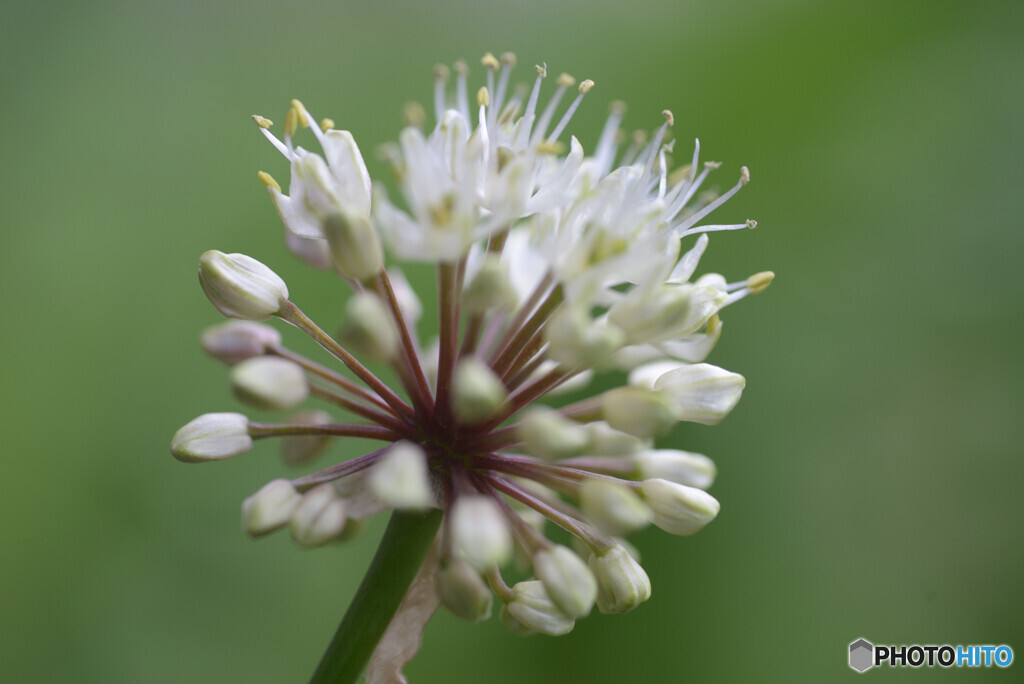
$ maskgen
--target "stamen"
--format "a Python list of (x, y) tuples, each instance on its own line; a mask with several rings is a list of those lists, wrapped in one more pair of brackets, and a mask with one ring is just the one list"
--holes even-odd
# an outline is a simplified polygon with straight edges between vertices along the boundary
[(273, 125), (272, 121), (266, 118), (259, 115), (253, 114), (252, 118), (260, 128), (265, 129), (269, 128)]
[(263, 171), (258, 171), (258, 178), (263, 185), (269, 189), (272, 188), (281, 193), (281, 187), (275, 179), (270, 174)]
[(510, 52), (506, 52), (501, 55), (502, 69), (499, 80), (493, 106), (497, 112), (504, 106), (506, 92), (511, 70), (515, 65), (516, 61), (516, 57), (514, 53)]
[(515, 146), (520, 149), (526, 146), (530, 138), (531, 133), (536, 115), (536, 107), (542, 80), (546, 77), (546, 64), (535, 66), (537, 76), (531, 90), (527, 105), (522, 118), (522, 122), (515, 142)]
[(715, 230), (729, 230), (752, 227), (749, 222), (732, 226), (711, 226), (690, 230), (694, 225), (731, 198), (748, 182), (750, 177), (749, 170), (744, 166), (741, 171), (741, 176), (739, 182), (723, 195), (672, 229), (678, 232), (680, 237), (699, 232), (711, 232)]
[(403, 115), (406, 125), (418, 128), (422, 126), (425, 121), (426, 117), (425, 109), (419, 103), (414, 101), (406, 103), (403, 111)]
[[(326, 132), (335, 128), (335, 123), (332, 119), (328, 118), (323, 118), (320, 122), (320, 129), (325, 132)], [(423, 107), (420, 107), (421, 112)]]
[(444, 113), (446, 109), (445, 102), (445, 89), (449, 74), (449, 70), (447, 66), (439, 64), (434, 67), (435, 86), (434, 91), (435, 120), (439, 126), (442, 121)]
[(580, 83), (579, 88), (579, 93), (567, 110), (553, 131), (547, 138), (547, 142), (554, 142), (564, 130), (572, 118), (584, 96), (594, 85), (594, 81), (587, 79)]
[(454, 65), (454, 69), (457, 75), (457, 82), (456, 103), (459, 112), (467, 123), (469, 122), (469, 109), (467, 89), (467, 78), (469, 71), (467, 63), (462, 60), (458, 60)]
[[(495, 71), (499, 68), (500, 63), (492, 53), (488, 52), (484, 56), (481, 61), (482, 65), (487, 69), (487, 91), (491, 93), (495, 92)], [(495, 125), (497, 105), (488, 112), (487, 121), (487, 125), (488, 129), (493, 129)]]
[(271, 124), (270, 120), (258, 115), (253, 115), (253, 119), (257, 124), (260, 131), (275, 148), (291, 162), (294, 156), (290, 149), (275, 136), (264, 123)]
[(531, 145), (535, 145), (541, 141), (545, 136), (547, 129), (562, 98), (567, 88), (575, 84), (575, 79), (570, 75), (563, 73), (558, 78), (556, 82), (558, 87), (543, 111), (532, 134), (530, 141)]
[(316, 138), (322, 149), (327, 150), (325, 131), (319, 126), (311, 125), (314, 119), (305, 107), (301, 101), (293, 98), (292, 103), (293, 110), (297, 112), (297, 119), (300, 125), (304, 127), (310, 128)]
[(610, 169), (617, 145), (617, 136), (622, 119), (626, 111), (626, 105), (620, 101), (612, 102), (609, 114), (598, 142), (594, 155), (600, 175), (605, 175)]
[(670, 110), (663, 110), (662, 114), (666, 120), (657, 130), (654, 137), (645, 150), (641, 155), (641, 158), (645, 158), (644, 169), (641, 175), (641, 182), (645, 182), (651, 171), (660, 148), (661, 143), (669, 126), (674, 122), (674, 118)]

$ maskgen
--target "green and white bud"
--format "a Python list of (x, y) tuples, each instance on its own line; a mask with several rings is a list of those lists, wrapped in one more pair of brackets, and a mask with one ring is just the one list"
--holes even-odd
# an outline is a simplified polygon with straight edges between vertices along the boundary
[(605, 364), (617, 350), (621, 348), (625, 342), (625, 335), (618, 327), (604, 320), (594, 320), (581, 308), (563, 304), (552, 316), (545, 327), (545, 338), (548, 343), (547, 357), (568, 368), (589, 368)]
[(401, 441), (388, 450), (369, 471), (368, 486), (374, 498), (384, 505), (398, 509), (409, 510), (422, 510), (435, 505), (426, 455), (421, 447), (411, 442)]
[(250, 358), (261, 356), (265, 353), (268, 346), (281, 344), (281, 335), (276, 329), (266, 325), (249, 321), (233, 320), (209, 327), (201, 334), (201, 347), (211, 356), (230, 366)]
[(584, 481), (579, 490), (580, 508), (586, 518), (603, 531), (614, 536), (623, 536), (644, 528), (652, 521), (652, 511), (630, 487), (608, 480), (594, 478)]
[(346, 317), (339, 335), (341, 341), (349, 350), (376, 360), (385, 361), (392, 359), (399, 349), (399, 334), (390, 311), (378, 295), (365, 291), (356, 293), (346, 301)]
[[(280, 451), (282, 460), (289, 465), (295, 466), (309, 462), (321, 453), (330, 443), (332, 438), (328, 435), (288, 435), (280, 438)], [(327, 412), (320, 410), (298, 411), (287, 418), (289, 423), (309, 425), (327, 425), (334, 422), (333, 418)]]
[(677, 408), (680, 420), (710, 425), (716, 425), (735, 407), (739, 400), (746, 380), (740, 375), (709, 364), (700, 363), (686, 366), (661, 375), (655, 383), (654, 389), (670, 398)]
[(561, 611), (572, 618), (584, 617), (590, 613), (597, 595), (597, 585), (593, 575), (586, 564), (577, 554), (567, 547), (560, 545), (556, 545), (551, 548), (538, 551), (532, 556), (536, 576), (544, 585), (550, 598)]
[(339, 498), (332, 484), (324, 483), (310, 490), (304, 494), (292, 513), (290, 520), (290, 529), (293, 540), (302, 547), (311, 548), (321, 546), (338, 537), (346, 527), (347, 507), (345, 500)]
[(496, 502), (485, 496), (460, 496), (452, 506), (450, 527), (452, 538), (452, 548), (455, 554), (467, 562), (478, 571), (483, 572), (492, 567), (502, 565), (511, 557), (513, 543), (510, 530), (502, 511)]
[(586, 453), (591, 456), (626, 456), (636, 453), (648, 445), (650, 441), (639, 438), (629, 433), (614, 429), (604, 421), (594, 421), (584, 426), (588, 436), (588, 444), (586, 448)]
[(571, 632), (576, 621), (559, 609), (550, 596), (543, 583), (538, 580), (529, 580), (517, 583), (512, 588), (512, 598), (502, 609), (502, 620), (511, 631), (521, 635), (536, 633), (558, 636)]
[(679, 420), (678, 409), (670, 398), (659, 392), (639, 387), (624, 386), (610, 390), (601, 395), (602, 417), (612, 428), (626, 432), (642, 439), (649, 439), (668, 432)]
[(200, 257), (199, 277), (200, 283), (209, 300), (223, 315), (233, 318), (256, 321), (266, 320), (277, 313), (288, 298), (288, 288), (279, 276), (259, 261), (242, 254), (227, 254), (211, 249)]
[(244, 500), (242, 507), (242, 517), (243, 529), (249, 536), (259, 537), (279, 529), (287, 524), (302, 498), (289, 481), (284, 479), (277, 479), (268, 483), (253, 495)]
[(713, 484), (717, 471), (714, 462), (705, 455), (673, 449), (644, 450), (633, 458), (637, 468), (637, 480), (662, 479), (705, 490)]
[(517, 435), (522, 442), (524, 451), (533, 456), (550, 460), (555, 460), (579, 455), (586, 449), (589, 440), (587, 431), (583, 426), (546, 407), (538, 406), (524, 411), (517, 428)]
[(330, 214), (324, 222), (324, 231), (330, 250), (331, 258), (335, 268), (340, 275), (348, 279), (360, 281), (375, 276), (383, 269), (384, 259), (380, 237), (374, 225), (368, 217), (343, 213)]
[(476, 423), (497, 415), (505, 403), (508, 393), (500, 379), (487, 364), (473, 356), (469, 356), (460, 360), (454, 369), (452, 383), (452, 409), (455, 416), (461, 423), (468, 424)]
[(437, 574), (437, 583), (442, 604), (457, 617), (472, 621), (481, 621), (490, 618), (493, 600), (493, 594), (478, 572), (467, 563), (457, 558), (447, 562), (443, 562)]
[(462, 292), (462, 307), (468, 314), (482, 314), (492, 308), (513, 308), (517, 302), (518, 298), (509, 278), (507, 267), (501, 260), (500, 255), (489, 253), (481, 259), (480, 268)]
[(212, 413), (199, 416), (178, 430), (172, 439), (171, 450), (173, 456), (182, 462), (202, 462), (226, 459), (250, 451), (253, 445), (253, 441), (248, 432), (248, 419), (244, 415), (236, 413)]
[(595, 552), (589, 559), (589, 565), (598, 582), (597, 604), (600, 612), (608, 614), (629, 612), (651, 597), (651, 585), (647, 574), (622, 545), (616, 545), (603, 552)]
[(257, 408), (275, 410), (286, 410), (293, 409), (307, 398), (309, 393), (309, 385), (303, 369), (292, 361), (275, 357), (259, 357), (246, 360), (233, 367), (231, 371), (231, 381), (234, 394), (241, 401)]
[(655, 384), (660, 377), (666, 373), (690, 365), (690, 364), (678, 361), (668, 360), (660, 360), (637, 366), (629, 372), (627, 380), (628, 385), (638, 387), (642, 387), (648, 389), (653, 389)]
[(646, 501), (653, 511), (652, 521), (656, 526), (669, 533), (683, 536), (694, 534), (715, 518), (720, 511), (720, 504), (713, 496), (702, 490), (662, 479), (654, 479), (641, 482), (641, 490)]

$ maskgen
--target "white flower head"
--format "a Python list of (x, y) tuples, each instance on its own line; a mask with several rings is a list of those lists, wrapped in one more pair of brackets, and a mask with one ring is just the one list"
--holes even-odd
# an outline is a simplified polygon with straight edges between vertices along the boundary
[[(767, 287), (774, 275), (765, 271), (733, 283), (717, 273), (696, 276), (710, 233), (754, 228), (757, 222), (709, 223), (705, 220), (750, 181), (749, 170), (740, 166), (736, 183), (720, 194), (707, 194), (705, 183), (722, 164), (702, 161), (697, 140), (681, 169), (673, 169), (675, 116), (649, 117), (655, 129), (620, 149), (625, 106), (613, 104), (595, 147), (587, 150), (569, 128), (595, 83), (564, 74), (550, 78), (545, 64), (522, 90), (512, 86), (514, 55), (485, 55), (481, 87), (471, 87), (467, 64), (435, 70), (432, 123), (415, 107), (395, 144), (383, 149), (394, 182), (372, 182), (354, 137), (293, 99), (281, 127), (255, 115), (257, 128), (282, 157), (288, 192), (266, 171), (258, 174), (283, 222), (289, 250), (318, 269), (332, 268), (351, 290), (340, 335), (331, 336), (290, 300), (286, 285), (270, 268), (244, 255), (208, 251), (199, 261), (202, 287), (221, 314), (254, 322), (278, 317), (312, 339), (337, 362), (333, 367), (289, 348), (274, 328), (244, 322), (221, 326), (203, 335), (204, 348), (228, 364), (237, 397), (262, 409), (287, 410), (308, 399), (330, 403), (333, 412), (303, 411), (277, 423), (253, 423), (240, 414), (207, 414), (178, 430), (171, 451), (182, 461), (218, 460), (250, 450), (255, 439), (282, 438), (286, 462), (303, 466), (335, 439), (375, 440), (384, 444), (358, 457), (291, 479), (275, 480), (244, 503), (245, 529), (254, 537), (288, 525), (300, 546), (318, 546), (349, 536), (367, 516), (390, 509), (439, 521), (435, 583), (444, 606), (470, 621), (487, 618), (493, 593), (503, 602), (502, 619), (516, 633), (564, 634), (596, 604), (604, 614), (630, 611), (651, 597), (651, 581), (621, 536), (653, 524), (675, 534), (692, 534), (716, 517), (719, 502), (702, 490), (714, 481), (714, 464), (703, 455), (653, 446), (681, 420), (715, 425), (736, 405), (746, 381), (740, 375), (703, 363), (721, 335), (725, 309)], [(509, 586), (501, 573), (514, 557), (536, 577)], [(575, 552), (544, 537), (555, 525), (570, 534)], [(433, 266), (435, 286), (421, 287), (423, 266)], [(395, 261), (416, 262), (410, 282)]]

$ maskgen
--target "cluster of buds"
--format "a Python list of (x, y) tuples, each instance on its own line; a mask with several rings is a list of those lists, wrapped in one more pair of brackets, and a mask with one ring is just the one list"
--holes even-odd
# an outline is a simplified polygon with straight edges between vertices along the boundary
[[(715, 478), (715, 466), (706, 456), (653, 445), (680, 420), (715, 425), (738, 404), (745, 378), (703, 362), (722, 332), (721, 310), (771, 283), (767, 271), (732, 284), (716, 273), (692, 279), (711, 232), (755, 227), (755, 221), (713, 226), (701, 222), (750, 180), (744, 166), (734, 187), (719, 195), (701, 190), (717, 163), (699, 163), (697, 143), (689, 164), (672, 171), (671, 113), (650, 137), (639, 134), (621, 151), (623, 106), (615, 103), (592, 156), (564, 132), (593, 82), (560, 75), (546, 105), (539, 106), (547, 68), (539, 66), (532, 87), (509, 89), (514, 55), (485, 56), (486, 83), (470, 101), (465, 63), (456, 64), (454, 89), (444, 66), (435, 70), (436, 125), (425, 133), (422, 108), (410, 107), (398, 144), (386, 150), (403, 200), (397, 205), (370, 179), (353, 136), (326, 119), (318, 123), (302, 103), (293, 100), (278, 138), (269, 119), (253, 117), (260, 131), (291, 164), (288, 195), (268, 173), (258, 174), (280, 215), (290, 251), (314, 267), (333, 270), (351, 289), (340, 333), (328, 335), (290, 300), (286, 283), (267, 266), (245, 255), (209, 251), (200, 258), (199, 282), (216, 309), (233, 320), (208, 329), (202, 347), (229, 366), (237, 399), (260, 409), (295, 411), (311, 397), (357, 418), (343, 423), (324, 410), (299, 410), (283, 423), (256, 423), (237, 413), (208, 413), (183, 426), (173, 438), (171, 452), (183, 462), (213, 461), (243, 454), (259, 439), (279, 437), (287, 464), (307, 464), (337, 438), (354, 437), (384, 442), (380, 449), (296, 478), (274, 480), (243, 502), (243, 526), (254, 537), (288, 526), (297, 544), (310, 548), (348, 537), (365, 517), (384, 510), (443, 510), (435, 583), (443, 605), (462, 618), (484, 620), (498, 596), (503, 621), (516, 633), (564, 634), (596, 605), (604, 613), (628, 612), (650, 597), (651, 583), (625, 536), (652, 524), (674, 535), (692, 535), (717, 516), (720, 503), (706, 491)], [(395, 267), (385, 267), (385, 256), (437, 265), (437, 339), (420, 338), (420, 299)], [(284, 346), (270, 318), (282, 320), (308, 335), (347, 370), (328, 368)], [(597, 372), (625, 378), (624, 384), (569, 403), (558, 394), (583, 391)], [(556, 544), (544, 532), (549, 521), (571, 534), (574, 548)], [(400, 386), (393, 389), (363, 362), (387, 364)], [(307, 128), (321, 153), (294, 144), (299, 130)], [(509, 565), (516, 566), (532, 578), (508, 584)]]

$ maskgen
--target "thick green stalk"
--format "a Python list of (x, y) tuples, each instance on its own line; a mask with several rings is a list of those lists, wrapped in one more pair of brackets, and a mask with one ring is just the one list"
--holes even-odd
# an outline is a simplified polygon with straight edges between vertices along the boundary
[(399, 607), (434, 539), (442, 517), (441, 510), (432, 510), (426, 513), (394, 512), (368, 571), (311, 679), (312, 684), (351, 684), (356, 682), (369, 660), (376, 646)]

